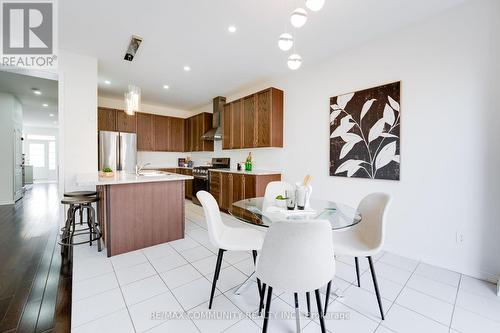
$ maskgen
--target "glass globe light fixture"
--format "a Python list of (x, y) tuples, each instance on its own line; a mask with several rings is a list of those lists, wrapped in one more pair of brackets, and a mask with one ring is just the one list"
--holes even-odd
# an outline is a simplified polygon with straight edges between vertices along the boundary
[(312, 11), (318, 11), (322, 9), (325, 3), (325, 0), (306, 0), (305, 3), (307, 8), (311, 10)]
[(280, 35), (278, 43), (279, 48), (283, 51), (287, 51), (291, 49), (293, 45), (294, 41), (293, 42), (293, 37), (291, 34), (287, 33), (284, 33)]
[(305, 9), (301, 8), (296, 8), (292, 13), (290, 17), (290, 21), (293, 27), (298, 28), (302, 27), (306, 22), (307, 20), (307, 12)]
[(291, 55), (290, 55), (287, 62), (288, 67), (292, 70), (296, 70), (300, 68), (302, 61), (302, 60), (301, 56), (295, 53)]

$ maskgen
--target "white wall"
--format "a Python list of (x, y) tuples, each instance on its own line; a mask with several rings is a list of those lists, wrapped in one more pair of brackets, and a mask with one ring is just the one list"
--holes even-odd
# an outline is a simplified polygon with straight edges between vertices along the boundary
[(19, 101), (11, 94), (0, 92), (0, 168), (0, 205), (5, 204), (12, 204), (14, 197), (14, 129), (22, 129), (22, 107)]
[(71, 53), (60, 49), (59, 58), (59, 99), (58, 106), (59, 122), (60, 154), (59, 163), (60, 167), (59, 187), (61, 196), (65, 191), (76, 190), (76, 174), (97, 171), (97, 82), (97, 62), (96, 58)]
[[(499, 174), (500, 112), (496, 97), (500, 95), (499, 69), (500, 11), (496, 0), (470, 2), (422, 23), (373, 41), (355, 49), (348, 50), (325, 63), (313, 66), (304, 59), (303, 68), (284, 77), (275, 79), (232, 96), (227, 96), (229, 101), (270, 86), (275, 86), (285, 91), (285, 112), (284, 149), (252, 150), (256, 167), (283, 171), (286, 180), (295, 181), (310, 173), (313, 177), (314, 196), (357, 205), (361, 198), (371, 192), (380, 191), (391, 193), (394, 198), (389, 214), (387, 250), (474, 276), (493, 280), (500, 272), (500, 205)], [(401, 182), (329, 177), (329, 97), (399, 80), (402, 82), (401, 95), (402, 119), (401, 142)], [(233, 165), (246, 156), (247, 151), (222, 151), (218, 141), (214, 155), (231, 157)], [(456, 243), (456, 233), (464, 233), (464, 243)], [(212, 105), (208, 105), (195, 111), (209, 111)], [(207, 155), (192, 155), (196, 158), (205, 159)]]

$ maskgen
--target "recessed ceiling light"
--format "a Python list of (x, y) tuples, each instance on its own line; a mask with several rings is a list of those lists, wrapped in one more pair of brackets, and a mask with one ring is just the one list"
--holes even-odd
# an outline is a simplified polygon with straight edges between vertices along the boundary
[(107, 80), (106, 80), (103, 82), (107, 85), (110, 85), (111, 83), (111, 81)]
[(230, 25), (227, 29), (228, 29), (228, 32), (233, 33), (235, 33), (237, 29), (234, 25)]
[(55, 114), (51, 113), (50, 112), (49, 117), (54, 117), (54, 115)]
[(169, 85), (163, 85), (163, 89), (169, 90), (167, 89), (169, 89)]
[(44, 107), (48, 107), (48, 104), (45, 103), (41, 105)]
[(191, 67), (186, 65), (186, 66), (183, 67), (184, 71), (189, 72), (191, 69)]
[(34, 94), (39, 95), (43, 94), (42, 93), (39, 89), (33, 88), (32, 90)]

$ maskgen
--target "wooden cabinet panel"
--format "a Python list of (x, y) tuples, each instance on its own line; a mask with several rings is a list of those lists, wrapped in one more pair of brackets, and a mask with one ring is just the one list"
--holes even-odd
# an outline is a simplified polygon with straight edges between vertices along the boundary
[(261, 92), (257, 93), (257, 109), (256, 107), (257, 113), (258, 124), (257, 145), (259, 147), (270, 147), (271, 143), (271, 90), (266, 90)]
[(200, 139), (202, 143), (202, 151), (214, 151), (214, 141), (208, 140), (203, 140), (201, 137), (204, 134), (213, 127), (213, 114), (209, 113), (204, 113), (202, 114), (203, 122), (203, 127), (201, 131), (200, 137)]
[(154, 138), (153, 115), (144, 113), (136, 113), (137, 127), (137, 151), (154, 151)]
[(217, 172), (211, 171), (209, 173), (209, 179), (210, 185), (209, 183), (210, 193), (213, 195), (217, 202), (220, 207), (221, 205), (221, 172)]
[(182, 118), (178, 118), (170, 117), (169, 120), (170, 121), (169, 126), (169, 151), (176, 152), (182, 152), (184, 149), (184, 122)]
[(189, 119), (183, 119), (184, 129), (184, 152), (189, 152), (190, 150), (190, 132)]
[(190, 133), (190, 142), (191, 140), (190, 147), (190, 151), (199, 151), (199, 140), (197, 139), (198, 127), (198, 123), (196, 119), (196, 117), (191, 117), (190, 119), (189, 117)]
[[(185, 198), (191, 200), (192, 198), (192, 192), (193, 180), (186, 180), (185, 183)], [(179, 168), (177, 172), (184, 175), (192, 176), (192, 171), (191, 169)]]
[(232, 196), (231, 205), (228, 207), (231, 208), (233, 202), (240, 201), (238, 200), (243, 200), (245, 197), (245, 181), (246, 175), (240, 174), (234, 173), (236, 174), (232, 174), (233, 182)]
[(223, 141), (222, 145), (223, 149), (230, 149), (232, 148), (231, 135), (231, 104), (229, 103), (224, 105), (223, 113), (222, 115), (223, 137)]
[(117, 131), (123, 132), (136, 133), (136, 115), (127, 115), (124, 111), (118, 110), (116, 112), (116, 125)]
[(154, 151), (169, 151), (169, 124), (170, 120), (169, 117), (154, 115)]
[(98, 109), (98, 130), (101, 131), (116, 131), (116, 116), (117, 110), (108, 108), (104, 108), (100, 107)]
[(245, 183), (244, 192), (244, 199), (257, 197), (256, 188), (256, 176), (254, 175), (244, 175), (244, 185)]
[(230, 103), (231, 107), (230, 109), (231, 115), (231, 133), (232, 149), (239, 149), (243, 147), (243, 143), (242, 116), (242, 104), (243, 100), (238, 100)]
[(222, 173), (221, 174), (221, 183), (220, 204), (220, 208), (223, 210), (228, 211), (232, 205), (233, 191), (233, 174), (224, 172)]
[(242, 120), (243, 142), (243, 148), (252, 148), (257, 146), (256, 123), (256, 117), (255, 104), (256, 96), (254, 95), (243, 98), (242, 113)]

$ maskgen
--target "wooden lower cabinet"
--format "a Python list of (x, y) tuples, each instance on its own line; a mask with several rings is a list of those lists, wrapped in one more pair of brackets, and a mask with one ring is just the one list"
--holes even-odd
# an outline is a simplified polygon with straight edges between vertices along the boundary
[(220, 198), (221, 190), (221, 172), (212, 172), (212, 170), (209, 174), (209, 183), (210, 193), (213, 195), (217, 202), (220, 207), (221, 205), (221, 196)]
[(213, 171), (210, 171), (210, 191), (218, 203), (221, 210), (226, 211), (230, 211), (232, 207), (233, 202), (249, 198), (260, 197), (264, 196), (267, 184), (272, 181), (281, 181), (281, 174), (259, 175)]
[[(191, 200), (192, 200), (192, 196), (193, 180), (186, 180), (185, 183), (185, 198)], [(176, 172), (184, 175), (192, 176), (193, 174), (192, 169), (178, 168)]]

